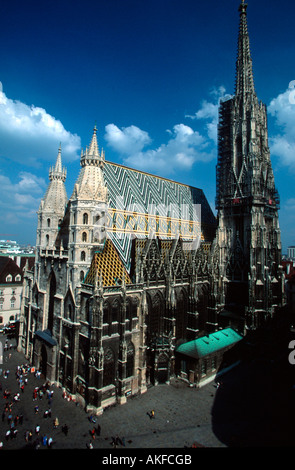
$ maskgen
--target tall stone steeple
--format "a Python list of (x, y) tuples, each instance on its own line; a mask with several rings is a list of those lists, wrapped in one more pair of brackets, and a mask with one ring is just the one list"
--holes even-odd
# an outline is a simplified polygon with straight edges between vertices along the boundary
[(104, 225), (106, 212), (107, 198), (107, 189), (104, 182), (103, 170), (105, 159), (103, 150), (99, 151), (97, 140), (97, 129), (95, 125), (89, 147), (81, 151), (81, 169), (70, 200), (70, 209), (69, 242), (68, 246), (69, 252), (69, 260), (70, 280), (73, 288), (81, 283), (86, 275), (91, 263), (92, 258), (94, 253), (103, 249), (105, 238), (105, 229)]
[(240, 14), (240, 23), (238, 43), (238, 53), (236, 65), (236, 78), (235, 95), (245, 95), (248, 93), (255, 93), (254, 87), (254, 83), (252, 66), (252, 62), (250, 50), (250, 45), (247, 22), (247, 16), (246, 12), (247, 8), (247, 3), (246, 5), (243, 0), (239, 8)]
[(50, 168), (49, 173), (49, 178), (50, 182), (44, 197), (41, 201), (38, 213), (37, 245), (44, 248), (54, 247), (60, 224), (64, 216), (68, 200), (65, 186), (66, 174), (66, 169), (62, 167), (61, 150), (61, 145), (58, 150), (58, 154), (55, 166)]
[(233, 310), (244, 319), (248, 326), (255, 327), (260, 325), (273, 314), (275, 307), (282, 302), (280, 265), (281, 245), (278, 217), (279, 199), (275, 186), (268, 142), (267, 117), (266, 106), (258, 100), (255, 92), (247, 24), (247, 5), (243, 0), (239, 7), (240, 21), (236, 67), (236, 81), (234, 97), (221, 102), (219, 112), (218, 141), (218, 158), (216, 172), (216, 207), (218, 211), (218, 227), (216, 240), (219, 251), (219, 261), (225, 283), (225, 302), (227, 310)]

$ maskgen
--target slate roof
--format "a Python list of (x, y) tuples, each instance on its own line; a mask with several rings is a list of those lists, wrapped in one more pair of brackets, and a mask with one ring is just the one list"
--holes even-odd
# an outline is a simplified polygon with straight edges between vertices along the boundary
[(6, 278), (10, 273), (12, 276), (12, 283), (16, 282), (20, 283), (23, 281), (15, 281), (15, 278), (19, 273), (22, 277), (22, 272), (20, 267), (16, 264), (14, 260), (9, 257), (0, 256), (0, 284), (5, 284), (7, 283)]

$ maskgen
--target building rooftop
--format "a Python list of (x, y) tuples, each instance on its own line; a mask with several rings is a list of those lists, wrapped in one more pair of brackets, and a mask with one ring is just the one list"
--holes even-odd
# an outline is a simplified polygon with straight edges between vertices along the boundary
[(196, 339), (192, 341), (182, 344), (176, 348), (176, 352), (180, 353), (193, 358), (200, 358), (211, 354), (229, 346), (232, 346), (244, 337), (231, 328), (227, 328)]

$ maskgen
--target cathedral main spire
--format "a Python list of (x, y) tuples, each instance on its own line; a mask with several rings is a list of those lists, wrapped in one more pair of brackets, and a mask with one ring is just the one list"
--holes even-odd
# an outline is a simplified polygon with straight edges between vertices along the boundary
[(242, 0), (239, 8), (240, 16), (240, 21), (238, 43), (238, 51), (236, 65), (236, 79), (235, 94), (238, 95), (246, 96), (247, 93), (255, 94), (254, 83), (252, 65), (252, 61), (250, 51), (250, 45), (247, 22), (247, 4)]

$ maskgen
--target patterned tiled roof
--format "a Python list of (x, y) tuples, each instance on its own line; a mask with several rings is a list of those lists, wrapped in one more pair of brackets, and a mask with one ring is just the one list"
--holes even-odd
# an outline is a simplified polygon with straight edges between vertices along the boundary
[[(110, 208), (119, 209), (134, 208), (134, 213), (149, 213), (152, 207), (157, 207), (159, 215), (167, 216), (167, 207), (177, 207), (180, 215), (185, 205), (187, 213), (187, 218), (192, 220), (194, 215), (194, 205), (201, 204), (201, 224), (202, 240), (209, 241), (213, 241), (216, 224), (216, 220), (208, 202), (202, 190), (177, 182), (107, 161), (104, 166), (104, 178), (106, 186), (108, 190), (108, 203)], [(112, 233), (112, 240), (128, 272), (130, 272), (130, 257), (132, 240), (132, 236), (125, 231), (124, 236)], [(146, 238), (147, 234), (141, 233), (136, 233), (136, 238)], [(158, 235), (160, 239), (170, 238), (163, 232)]]

